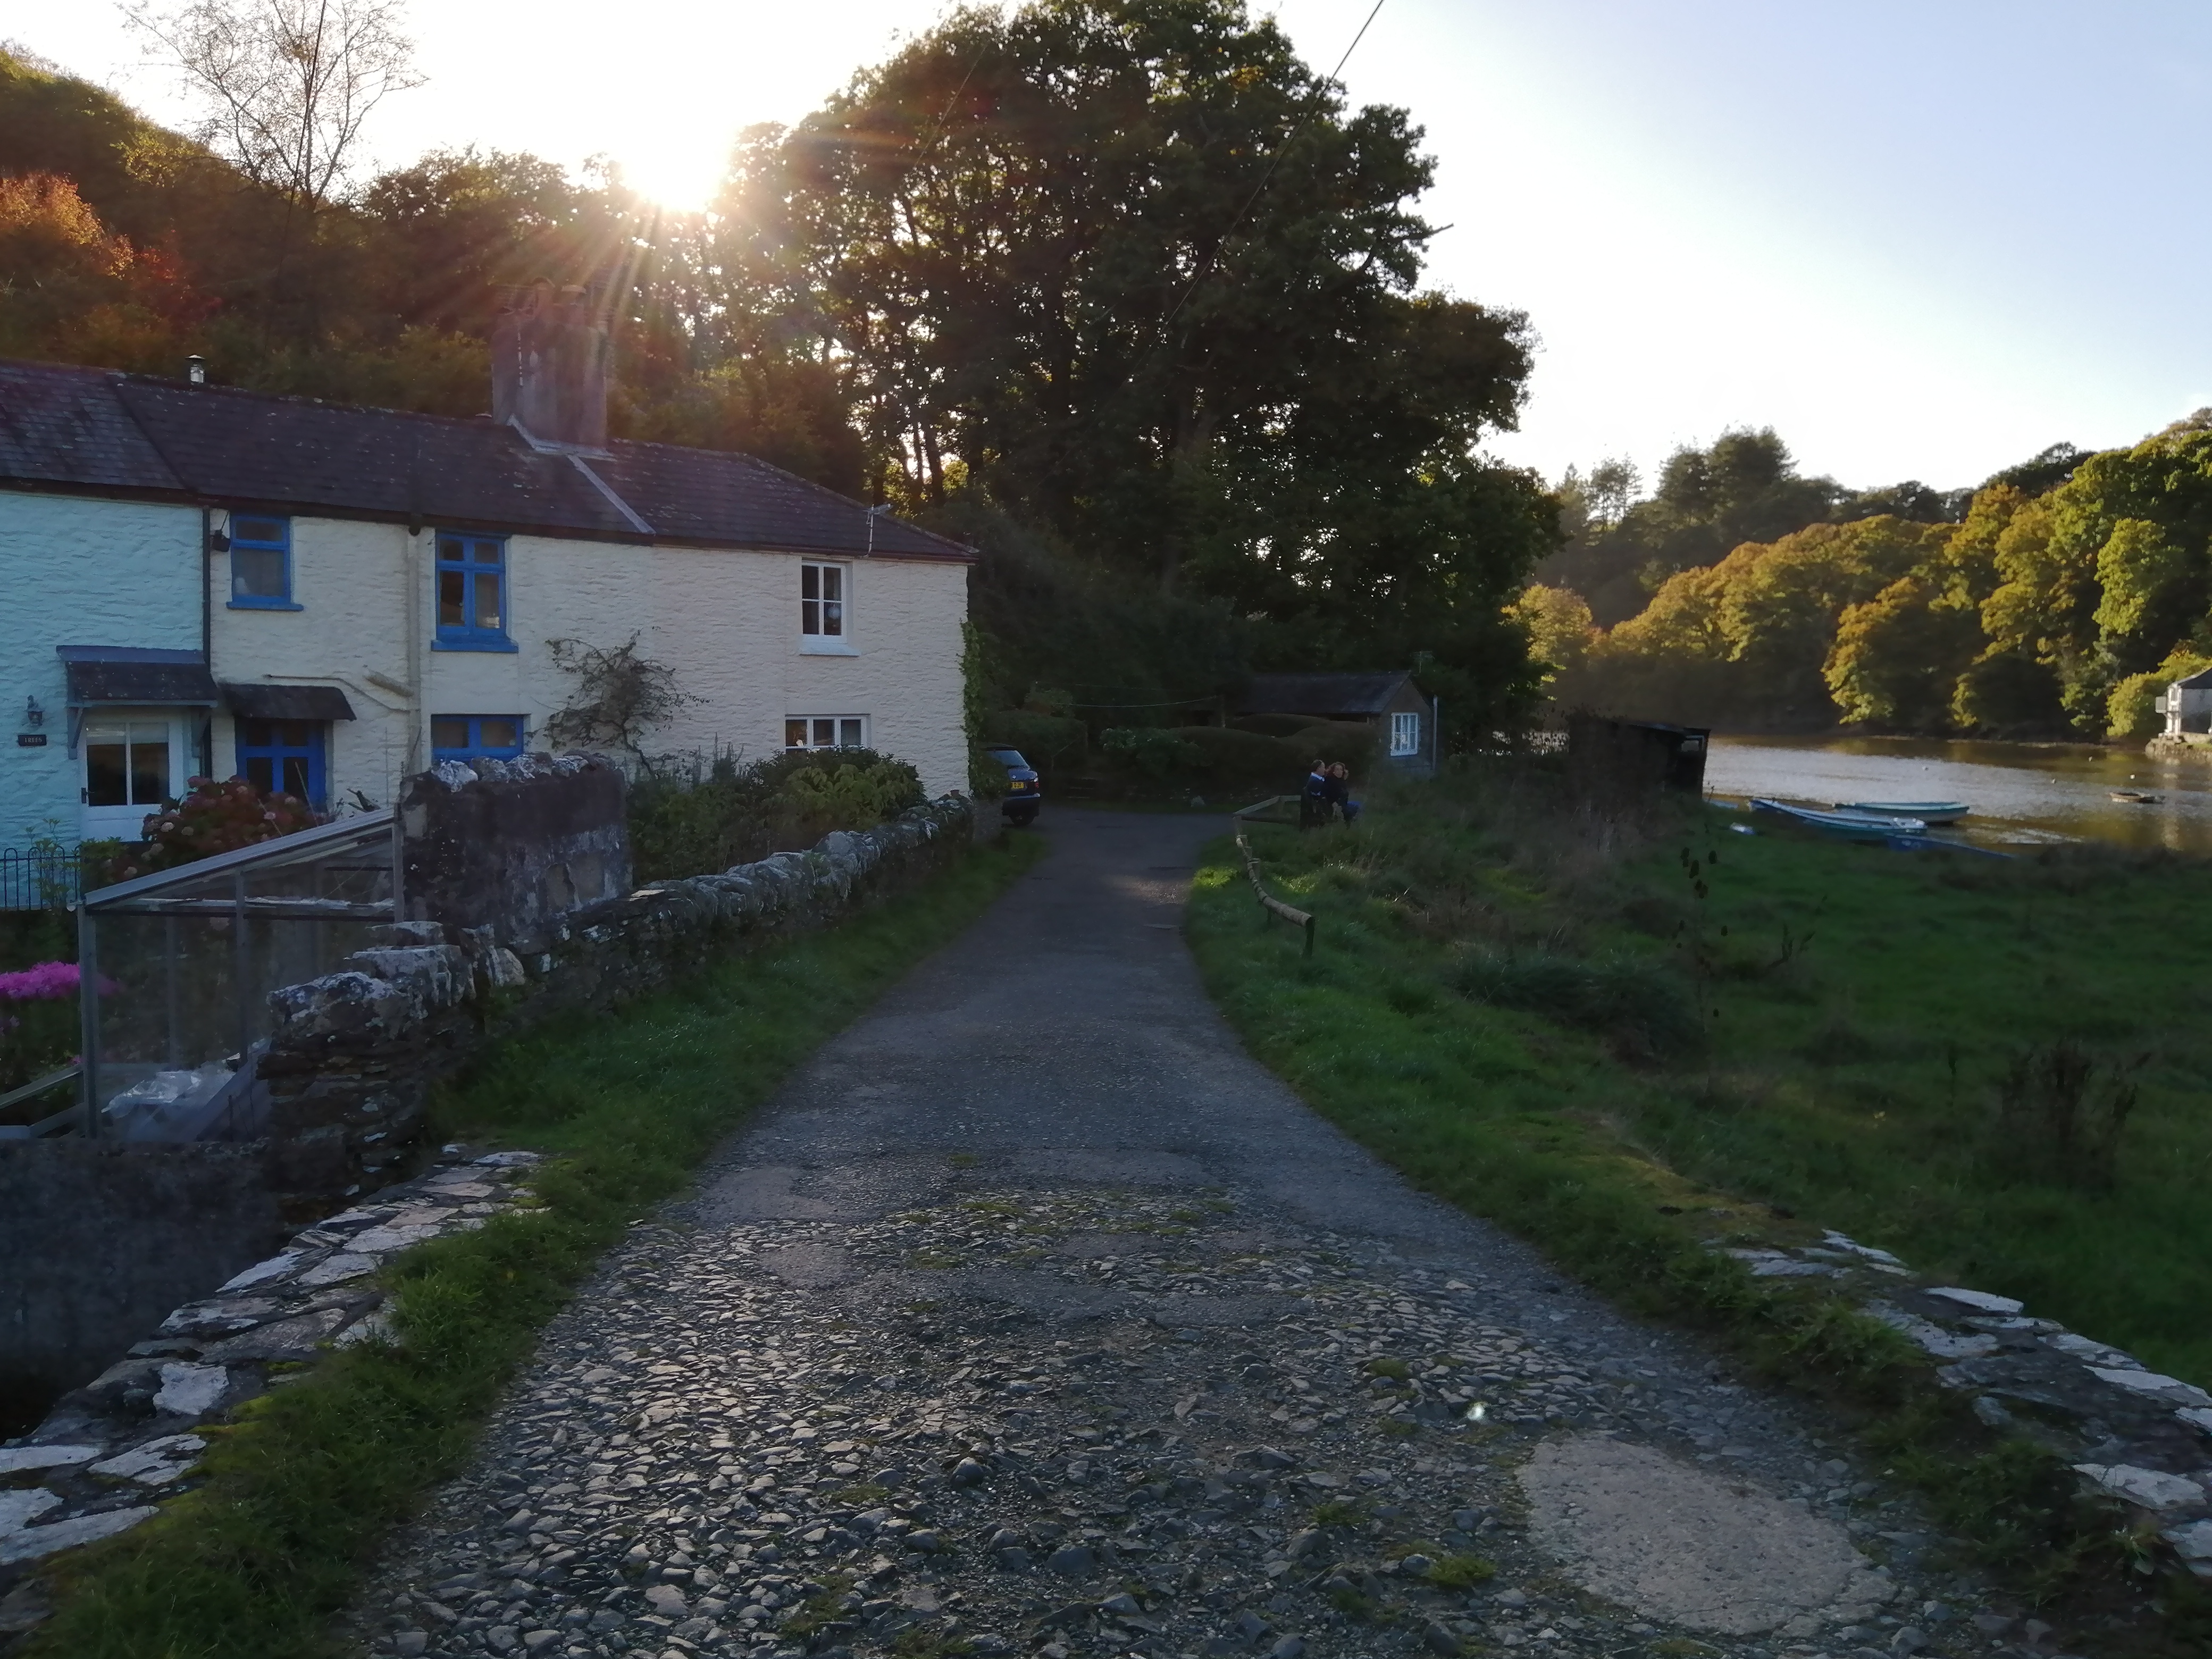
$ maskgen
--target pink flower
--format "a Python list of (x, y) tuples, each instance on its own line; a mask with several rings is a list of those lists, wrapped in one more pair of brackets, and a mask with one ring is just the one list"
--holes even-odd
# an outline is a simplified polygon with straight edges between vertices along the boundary
[[(78, 964), (49, 961), (17, 972), (0, 974), (0, 1003), (64, 1000), (77, 995), (81, 982)], [(112, 994), (118, 988), (115, 983), (102, 977), (100, 986), (100, 995)]]

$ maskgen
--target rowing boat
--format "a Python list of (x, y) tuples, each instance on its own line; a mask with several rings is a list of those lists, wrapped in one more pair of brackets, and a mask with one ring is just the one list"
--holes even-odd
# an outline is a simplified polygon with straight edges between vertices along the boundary
[(2121, 804), (2141, 805), (2160, 804), (2161, 798), (2154, 793), (2130, 790), (2113, 790), (2109, 792), (2112, 799)]
[(1930, 825), (1951, 824), (1968, 814), (1971, 809), (1967, 805), (1957, 802), (1908, 802), (1859, 801), (1833, 803), (1836, 811), (1877, 814), (1894, 818), (1914, 818)]
[(1924, 820), (1881, 812), (1850, 810), (1827, 811), (1794, 805), (1770, 799), (1753, 798), (1749, 804), (1753, 811), (1776, 814), (1830, 836), (1850, 840), (1879, 842), (1895, 836), (1923, 834), (1927, 827)]

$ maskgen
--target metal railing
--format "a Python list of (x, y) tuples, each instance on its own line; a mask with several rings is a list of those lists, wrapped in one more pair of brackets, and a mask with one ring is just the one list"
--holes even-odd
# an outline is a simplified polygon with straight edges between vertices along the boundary
[(15, 912), (68, 908), (76, 903), (83, 888), (83, 860), (75, 848), (38, 848), (27, 850), (0, 848), (0, 911)]

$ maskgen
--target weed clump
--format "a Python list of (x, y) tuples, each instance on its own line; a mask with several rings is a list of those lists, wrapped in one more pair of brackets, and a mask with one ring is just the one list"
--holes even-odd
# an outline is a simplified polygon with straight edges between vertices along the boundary
[(1562, 1024), (1632, 1038), (1657, 1054), (1679, 1054), (1695, 1050), (1703, 1042), (1704, 1026), (1692, 998), (1676, 980), (1652, 964), (1620, 957), (1583, 959), (1543, 951), (1508, 952), (1478, 947), (1462, 958), (1455, 978), (1455, 989), (1470, 1000), (1532, 1012)]
[(2149, 1057), (2142, 1054), (2124, 1062), (2097, 1060), (2070, 1039), (2016, 1054), (1998, 1080), (1991, 1129), (1992, 1153), (1998, 1164), (2020, 1176), (2094, 1189), (2109, 1189), (2115, 1182), (2121, 1141), (2139, 1097), (2136, 1075)]

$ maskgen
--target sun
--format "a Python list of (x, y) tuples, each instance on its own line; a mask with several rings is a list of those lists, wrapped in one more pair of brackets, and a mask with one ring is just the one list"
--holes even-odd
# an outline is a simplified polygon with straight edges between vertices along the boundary
[(613, 159), (623, 182), (648, 201), (670, 212), (690, 213), (703, 210), (716, 194), (726, 169), (730, 149), (728, 136), (672, 129), (642, 136)]

